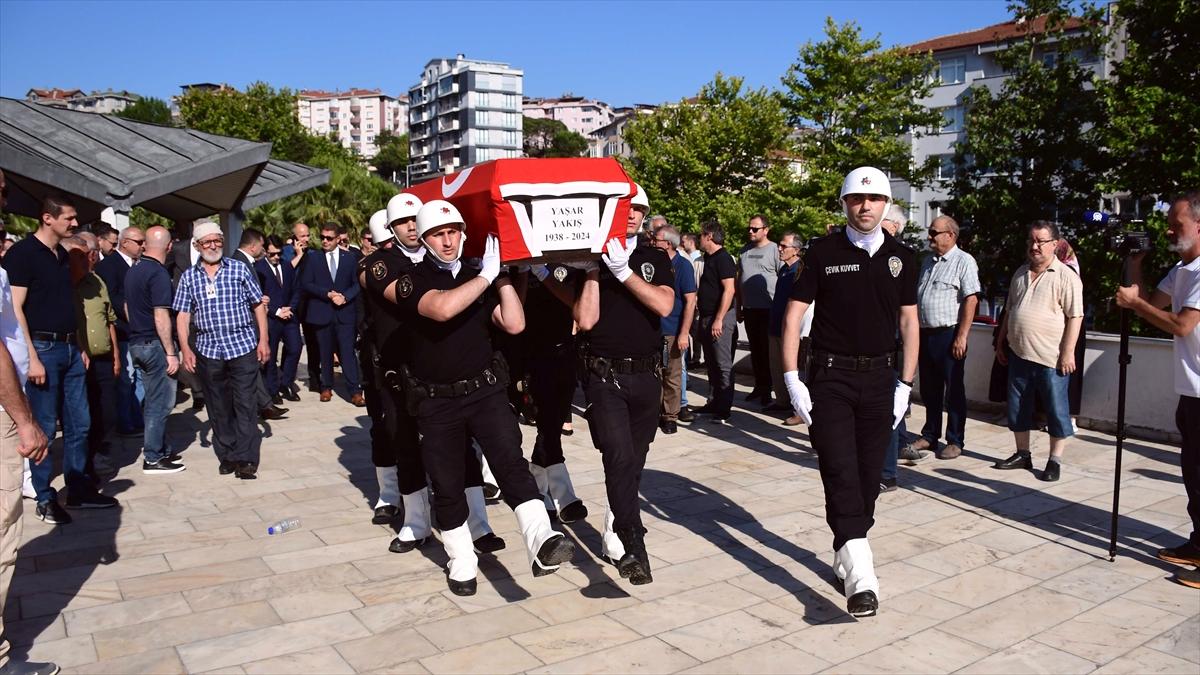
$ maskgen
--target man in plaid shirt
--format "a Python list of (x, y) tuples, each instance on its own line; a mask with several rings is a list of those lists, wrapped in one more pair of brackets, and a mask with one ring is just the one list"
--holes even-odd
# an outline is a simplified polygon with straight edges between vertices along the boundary
[[(185, 370), (199, 374), (207, 397), (207, 406), (213, 430), (213, 443), (222, 476), (233, 472), (241, 479), (255, 479), (259, 460), (259, 444), (251, 441), (257, 432), (256, 379), (259, 366), (269, 358), (265, 305), (262, 291), (250, 268), (224, 257), (222, 249), (225, 240), (218, 224), (205, 222), (196, 225), (193, 231), (193, 241), (201, 256), (199, 263), (183, 272), (174, 298), (173, 309), (178, 312), (177, 329)], [(188, 336), (194, 318), (195, 333), (195, 352), (189, 347)]]

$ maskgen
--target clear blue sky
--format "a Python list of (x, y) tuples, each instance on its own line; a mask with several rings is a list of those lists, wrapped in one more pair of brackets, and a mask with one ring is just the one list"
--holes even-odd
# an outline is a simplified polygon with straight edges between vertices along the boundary
[(910, 43), (1008, 20), (1005, 0), (860, 0), (836, 2), (586, 2), (580, 1), (496, 2), (205, 1), (170, 0), (89, 2), (0, 0), (0, 95), (21, 98), (30, 87), (115, 88), (165, 98), (178, 93), (178, 84), (194, 82), (226, 82), (239, 87), (259, 79), (278, 87), (326, 89), (379, 88), (390, 94), (405, 93), (429, 59), (463, 53), (469, 57), (508, 62), (524, 70), (526, 96), (554, 96), (568, 91), (622, 105), (671, 101), (693, 94), (718, 71), (744, 77), (750, 85), (775, 87), (803, 42), (820, 38), (825, 17), (859, 22), (867, 35), (881, 34), (885, 45)]

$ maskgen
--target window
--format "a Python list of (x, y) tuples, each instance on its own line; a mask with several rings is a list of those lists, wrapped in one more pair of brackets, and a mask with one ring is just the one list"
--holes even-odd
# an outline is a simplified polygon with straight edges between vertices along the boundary
[(940, 109), (944, 117), (944, 123), (940, 131), (942, 133), (956, 133), (963, 130), (964, 122), (964, 109), (962, 105), (947, 107)]
[(1052, 69), (1056, 66), (1057, 60), (1057, 52), (1046, 52), (1041, 57), (1041, 61), (1044, 67), (1048, 69)]
[(953, 160), (953, 154), (942, 154), (931, 156), (938, 161), (937, 170), (935, 177), (939, 180), (953, 180), (955, 172)]
[(943, 85), (956, 84), (965, 82), (965, 59), (961, 57), (938, 60), (934, 70), (933, 77), (934, 82)]

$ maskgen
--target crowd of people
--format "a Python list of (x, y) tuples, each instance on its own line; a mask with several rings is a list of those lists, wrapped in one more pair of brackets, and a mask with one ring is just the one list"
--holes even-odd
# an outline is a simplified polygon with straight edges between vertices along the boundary
[[(340, 367), (343, 396), (371, 418), (371, 455), (380, 489), (370, 517), (397, 530), (389, 550), (403, 554), (426, 544), (436, 528), (447, 554), (447, 587), (459, 596), (475, 594), (478, 556), (506, 546), (487, 524), (487, 498), (501, 499), (514, 510), (533, 576), (552, 574), (573, 557), (573, 542), (553, 527), (585, 519), (589, 511), (574, 492), (562, 447), (577, 390), (582, 390), (592, 442), (602, 455), (607, 501), (601, 552), (632, 585), (653, 582), (638, 496), (643, 468), (656, 433), (677, 434), (679, 423), (732, 423), (739, 324), (746, 330), (752, 385), (741, 404), (779, 415), (784, 426), (805, 425), (819, 464), (835, 554), (833, 567), (854, 617), (875, 615), (881, 596), (868, 537), (878, 494), (896, 489), (896, 464), (959, 458), (967, 445), (964, 364), (981, 288), (976, 260), (959, 246), (959, 224), (938, 216), (925, 232), (930, 252), (923, 259), (901, 239), (908, 218), (892, 200), (887, 175), (869, 166), (848, 173), (840, 194), (847, 222), (806, 243), (795, 231), (773, 235), (767, 217), (755, 214), (747, 223), (748, 242), (735, 258), (725, 247), (726, 229), (712, 221), (687, 234), (655, 215), (641, 187), (632, 198), (624, 236), (609, 240), (599, 261), (502, 266), (498, 241), (488, 235), (478, 259), (463, 258), (466, 222), (450, 202), (397, 194), (373, 216), (353, 247), (344, 226), (322, 224), (314, 247), (307, 224), (296, 223), (288, 240), (246, 228), (230, 256), (219, 224), (199, 220), (182, 239), (162, 227), (79, 227), (71, 200), (51, 194), (43, 200), (39, 229), (11, 247), (0, 271), (0, 397), (5, 481), (19, 475), (41, 521), (67, 525), (73, 509), (117, 507), (117, 499), (102, 493), (94, 459), (107, 453), (111, 435), (141, 438), (143, 475), (174, 474), (187, 469), (164, 432), (181, 383), (191, 390), (193, 406), (206, 408), (220, 474), (253, 481), (260, 465), (258, 421), (286, 416), (283, 402), (300, 400), (299, 361), (307, 351), (307, 389), (330, 402)], [(1068, 390), (1076, 363), (1084, 308), (1078, 268), (1055, 223), (1037, 220), (1027, 225), (1026, 262), (1014, 272), (995, 339), (995, 362), (1003, 375), (1014, 453), (994, 468), (1033, 470), (1029, 434), (1044, 424), (1051, 440), (1041, 480), (1058, 481), (1073, 426)], [(1182, 566), (1200, 563), (1200, 192), (1190, 192), (1173, 201), (1168, 217), (1170, 244), (1182, 260), (1152, 293), (1139, 283), (1118, 293), (1115, 301), (1174, 335), (1183, 476), (1195, 531), (1188, 542), (1158, 555)], [(6, 592), (20, 534), (20, 498), (11, 504), (6, 482), (0, 598)], [(59, 500), (46, 452), (60, 424), (66, 499)], [(909, 437), (904, 422), (917, 376), (927, 418), (919, 434)], [(688, 374), (707, 369), (707, 402), (694, 410), (688, 403)], [(518, 419), (537, 425), (536, 439), (526, 461)], [(1177, 579), (1200, 589), (1197, 571), (1183, 568)]]

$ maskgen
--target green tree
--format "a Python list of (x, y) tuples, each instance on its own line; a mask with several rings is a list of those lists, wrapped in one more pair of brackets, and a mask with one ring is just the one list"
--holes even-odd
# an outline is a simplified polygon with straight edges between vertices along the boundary
[(409, 138), (407, 134), (397, 136), (390, 131), (384, 130), (377, 135), (375, 141), (378, 151), (372, 160), (376, 173), (385, 180), (392, 181), (394, 175), (397, 181), (404, 181), (409, 158)]
[(830, 212), (842, 213), (838, 198), (841, 182), (846, 173), (857, 166), (873, 165), (917, 187), (927, 184), (936, 169), (932, 160), (919, 165), (912, 163), (910, 135), (918, 138), (930, 128), (940, 128), (943, 115), (917, 102), (930, 95), (933, 61), (930, 55), (913, 53), (898, 47), (883, 50), (879, 35), (865, 40), (855, 22), (839, 25), (827, 17), (824, 41), (805, 43), (783, 77), (782, 106), (793, 126), (806, 128), (797, 141), (797, 152), (805, 163), (809, 181), (817, 184), (811, 191)]
[(262, 81), (248, 86), (244, 92), (230, 89), (214, 91), (191, 90), (179, 99), (180, 118), (184, 126), (203, 131), (255, 141), (272, 143), (271, 154), (274, 158), (307, 163), (318, 152), (321, 139), (309, 133), (300, 123), (297, 116), (295, 93), (286, 88), (277, 90)]
[(571, 131), (561, 121), (544, 118), (540, 119), (523, 117), (523, 150), (526, 157), (582, 157), (587, 153), (588, 141), (581, 135)]
[(1101, 85), (1107, 117), (1102, 136), (1113, 163), (1108, 186), (1111, 191), (1130, 192), (1135, 197), (1164, 195), (1200, 185), (1200, 76), (1200, 4), (1183, 0), (1122, 0), (1116, 4), (1113, 29), (1125, 31), (1124, 57), (1114, 64), (1111, 79)]
[(765, 213), (776, 227), (815, 229), (818, 219), (809, 221), (811, 214), (801, 208), (802, 189), (787, 162), (793, 155), (788, 137), (790, 129), (778, 98), (765, 89), (744, 90), (742, 77), (727, 77), (719, 73), (694, 97), (632, 119), (623, 132), (633, 155), (623, 160), (632, 177), (648, 192), (652, 213), (661, 213), (682, 230), (696, 231), (704, 221), (716, 219), (726, 227), (730, 249), (745, 241), (744, 225), (750, 214)]
[(169, 107), (163, 100), (153, 97), (143, 97), (133, 103), (122, 110), (115, 113), (116, 116), (136, 121), (152, 123), (162, 125), (172, 125), (172, 117)]

